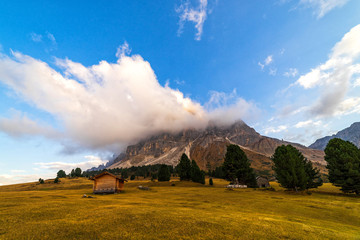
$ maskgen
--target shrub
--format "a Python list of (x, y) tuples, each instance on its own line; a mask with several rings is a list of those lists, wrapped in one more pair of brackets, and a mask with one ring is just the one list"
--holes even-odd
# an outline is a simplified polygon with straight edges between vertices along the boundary
[(213, 186), (213, 179), (211, 177), (209, 180), (209, 185)]
[(60, 182), (59, 177), (57, 177), (54, 179), (54, 183), (59, 183)]
[(130, 177), (130, 180), (135, 180), (135, 175), (133, 173)]

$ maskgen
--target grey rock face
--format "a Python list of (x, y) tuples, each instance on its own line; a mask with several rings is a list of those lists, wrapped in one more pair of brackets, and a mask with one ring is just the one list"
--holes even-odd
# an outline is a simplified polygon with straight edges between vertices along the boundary
[(291, 143), (268, 137), (262, 136), (243, 122), (239, 121), (230, 126), (219, 127), (214, 125), (202, 130), (185, 130), (175, 134), (165, 133), (149, 138), (134, 145), (128, 146), (125, 153), (118, 156), (109, 168), (124, 168), (134, 166), (160, 164), (177, 165), (181, 155), (185, 152), (193, 161), (194, 159), (202, 170), (214, 169), (222, 164), (226, 151), (226, 147), (230, 144), (237, 144), (243, 149), (252, 163), (252, 166), (259, 171), (271, 171), (271, 162), (270, 157), (274, 152), (277, 147), (283, 144), (290, 144), (297, 148), (310, 160), (324, 166), (323, 151), (311, 149), (299, 144)]
[(340, 131), (338, 133), (331, 136), (327, 136), (319, 139), (309, 146), (311, 148), (323, 150), (325, 149), (327, 144), (331, 139), (335, 138), (339, 138), (343, 140), (352, 142), (354, 144), (359, 148), (360, 146), (360, 122), (356, 122), (351, 125), (351, 126)]

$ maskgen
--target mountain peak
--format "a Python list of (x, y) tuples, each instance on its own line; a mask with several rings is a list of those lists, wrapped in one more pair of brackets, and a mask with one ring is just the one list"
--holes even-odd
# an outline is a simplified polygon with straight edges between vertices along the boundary
[(354, 122), (354, 123), (350, 125), (350, 127), (344, 129), (331, 136), (326, 136), (317, 140), (312, 144), (308, 146), (311, 148), (323, 150), (325, 149), (327, 144), (331, 139), (335, 138), (339, 138), (343, 140), (352, 142), (354, 144), (359, 148), (360, 146), (360, 122)]

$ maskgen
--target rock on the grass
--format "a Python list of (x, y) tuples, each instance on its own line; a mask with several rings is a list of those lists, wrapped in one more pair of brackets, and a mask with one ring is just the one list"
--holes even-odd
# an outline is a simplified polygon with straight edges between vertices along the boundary
[(150, 188), (145, 186), (138, 186), (138, 189), (143, 190), (150, 190)]

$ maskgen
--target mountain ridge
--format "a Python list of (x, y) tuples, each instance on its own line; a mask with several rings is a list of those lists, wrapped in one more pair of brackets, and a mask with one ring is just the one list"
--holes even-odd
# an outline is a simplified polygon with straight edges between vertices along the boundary
[(324, 155), (323, 151), (308, 148), (302, 145), (260, 135), (260, 134), (241, 120), (229, 126), (221, 126), (211, 125), (203, 130), (189, 129), (191, 130), (184, 130), (176, 134), (164, 133), (151, 137), (136, 144), (127, 147), (126, 151), (115, 159), (113, 164), (108, 168), (124, 168), (134, 166), (161, 164), (163, 163), (174, 166), (178, 164), (181, 154), (186, 153), (191, 159), (195, 160), (202, 170), (214, 169), (222, 164), (226, 151), (226, 147), (230, 144), (234, 144), (239, 145), (249, 158), (254, 169), (259, 172), (272, 172), (271, 166), (272, 162), (270, 158), (277, 146), (290, 144), (298, 149), (324, 173), (325, 169)]
[(317, 140), (308, 147), (310, 148), (324, 150), (327, 144), (331, 139), (335, 138), (339, 138), (343, 140), (352, 142), (354, 144), (359, 148), (360, 148), (360, 122), (355, 122), (348, 127), (330, 136), (326, 136)]

